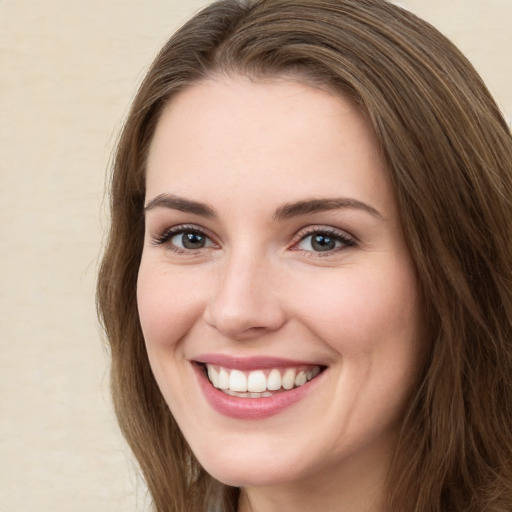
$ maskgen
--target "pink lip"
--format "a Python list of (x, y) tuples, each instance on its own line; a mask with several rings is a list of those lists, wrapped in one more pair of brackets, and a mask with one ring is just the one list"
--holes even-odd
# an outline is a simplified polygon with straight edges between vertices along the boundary
[[(278, 414), (307, 396), (316, 386), (318, 380), (322, 378), (323, 373), (300, 387), (278, 393), (269, 397), (257, 398), (246, 398), (230, 396), (217, 389), (210, 383), (203, 370), (198, 364), (193, 363), (192, 365), (198, 379), (200, 387), (210, 405), (214, 410), (223, 415), (231, 418), (247, 420), (263, 419)], [(231, 368), (235, 366), (227, 365), (225, 361), (221, 364), (216, 361), (207, 361), (212, 364), (217, 364)], [(283, 366), (293, 366), (295, 365), (287, 364)], [(263, 366), (259, 365), (255, 368), (260, 368)], [(283, 367), (282, 363), (279, 366)]]
[(319, 363), (315, 363), (279, 358), (265, 356), (251, 357), (246, 358), (229, 356), (220, 354), (205, 354), (194, 357), (194, 361), (201, 363), (205, 363), (243, 371), (247, 371), (270, 368), (283, 368), (305, 366), (323, 366)]

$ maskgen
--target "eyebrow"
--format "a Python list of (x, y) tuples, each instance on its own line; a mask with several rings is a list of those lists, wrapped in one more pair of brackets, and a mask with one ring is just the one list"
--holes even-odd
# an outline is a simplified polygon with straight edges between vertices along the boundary
[[(286, 204), (276, 209), (272, 220), (278, 221), (309, 214), (338, 209), (355, 209), (364, 211), (384, 221), (384, 217), (373, 207), (361, 201), (351, 198), (340, 197), (342, 198), (328, 198), (303, 200)], [(144, 209), (145, 212), (159, 207), (164, 208), (172, 209), (205, 217), (212, 218), (218, 217), (216, 211), (211, 207), (206, 204), (170, 194), (160, 194), (148, 202)]]
[(283, 220), (302, 215), (338, 209), (355, 209), (364, 211), (384, 221), (384, 218), (380, 212), (371, 206), (361, 201), (351, 198), (340, 197), (342, 198), (331, 198), (304, 200), (286, 204), (278, 208), (273, 216), (274, 220)]
[(206, 204), (194, 201), (173, 195), (165, 194), (160, 194), (148, 202), (148, 204), (144, 207), (144, 211), (146, 212), (155, 208), (160, 207), (171, 209), (173, 209), (184, 212), (212, 218), (217, 216), (215, 210)]

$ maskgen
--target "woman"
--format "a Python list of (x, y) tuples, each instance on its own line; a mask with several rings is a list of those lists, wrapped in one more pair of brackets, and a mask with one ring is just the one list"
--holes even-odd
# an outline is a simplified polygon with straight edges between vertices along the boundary
[(204, 510), (272, 511), (276, 510), (427, 511), (504, 511), (512, 508), (512, 256), (512, 142), (508, 128), (489, 93), (467, 60), (437, 31), (411, 14), (382, 0), (265, 0), (244, 2), (224, 0), (201, 11), (169, 40), (151, 67), (135, 99), (118, 145), (112, 180), (112, 225), (98, 283), (99, 308), (112, 351), (112, 387), (119, 423), (138, 460), (158, 512)]

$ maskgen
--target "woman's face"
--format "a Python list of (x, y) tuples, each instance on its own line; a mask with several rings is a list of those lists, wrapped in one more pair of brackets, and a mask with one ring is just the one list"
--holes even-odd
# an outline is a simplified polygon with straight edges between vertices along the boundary
[(405, 405), (418, 372), (422, 334), (417, 282), (411, 257), (405, 243), (393, 194), (377, 143), (367, 120), (355, 106), (341, 97), (295, 82), (283, 80), (251, 81), (243, 78), (218, 78), (204, 81), (181, 92), (167, 105), (157, 127), (148, 156), (145, 241), (138, 281), (138, 306), (149, 359), (159, 387), (190, 446), (205, 469), (222, 482), (239, 486), (271, 486), (334, 481), (338, 476), (347, 482), (380, 481), (389, 462)]

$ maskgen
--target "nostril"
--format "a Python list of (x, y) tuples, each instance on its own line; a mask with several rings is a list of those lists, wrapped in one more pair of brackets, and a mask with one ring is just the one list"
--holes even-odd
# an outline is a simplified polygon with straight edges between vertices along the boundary
[(211, 328), (217, 331), (227, 338), (232, 339), (245, 339), (254, 338), (275, 330), (282, 326), (284, 322), (284, 317), (280, 319), (280, 315), (271, 315), (264, 312), (248, 312), (243, 314), (240, 312), (228, 312), (224, 311), (216, 314), (211, 314), (205, 315), (205, 323)]
[(273, 280), (262, 276), (263, 263), (254, 261), (254, 256), (237, 254), (227, 263), (223, 273), (218, 278), (217, 285), (212, 288), (209, 302), (204, 313), (204, 319), (208, 326), (215, 329), (230, 339), (245, 339), (258, 336), (267, 331), (273, 331), (283, 325), (285, 318), (283, 303), (271, 289)]

